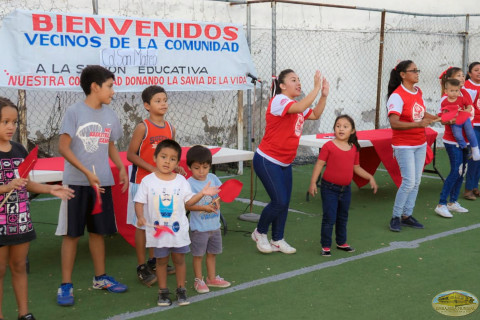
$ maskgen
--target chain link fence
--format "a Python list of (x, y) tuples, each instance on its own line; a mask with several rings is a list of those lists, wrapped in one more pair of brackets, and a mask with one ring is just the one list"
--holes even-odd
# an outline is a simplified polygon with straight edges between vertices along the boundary
[[(423, 92), (428, 112), (436, 112), (440, 97), (439, 74), (449, 66), (464, 66), (473, 61), (480, 60), (480, 17), (476, 15), (437, 16), (395, 12), (385, 12), (383, 51), (380, 51), (382, 23), (382, 12), (378, 10), (357, 10), (329, 7), (309, 7), (308, 14), (297, 15), (299, 7), (305, 9), (305, 4), (278, 3), (250, 3), (251, 46), (252, 59), (257, 69), (257, 76), (264, 81), (256, 84), (255, 96), (249, 101), (254, 102), (250, 114), (246, 93), (234, 91), (212, 92), (169, 92), (170, 108), (166, 118), (177, 128), (177, 139), (182, 145), (205, 144), (236, 148), (239, 144), (237, 133), (238, 105), (240, 101), (244, 108), (245, 142), (250, 129), (254, 150), (264, 134), (265, 114), (270, 96), (270, 81), (272, 74), (287, 68), (295, 69), (302, 82), (302, 97), (312, 89), (314, 71), (319, 68), (330, 84), (330, 93), (325, 111), (320, 120), (305, 122), (304, 135), (332, 131), (334, 120), (338, 114), (347, 113), (355, 119), (358, 130), (374, 129), (376, 122), (380, 128), (389, 127), (385, 106), (388, 81), (391, 69), (401, 60), (412, 59), (421, 70), (419, 86)], [(176, 1), (156, 1), (149, 2), (120, 0), (112, 4), (99, 3), (99, 14), (166, 19), (175, 19), (179, 11), (189, 7), (191, 20), (216, 21), (238, 21), (239, 16), (245, 17), (246, 5), (230, 6), (227, 2), (197, 1), (188, 6)], [(83, 98), (83, 93), (72, 93), (28, 90), (26, 94), (28, 139), (31, 144), (40, 144), (43, 155), (50, 156), (57, 155), (57, 143), (59, 127), (66, 107)], [(135, 125), (147, 116), (139, 92), (117, 93), (111, 106), (117, 113), (124, 128), (124, 137), (119, 143), (119, 150), (126, 150)], [(5, 0), (0, 3), (0, 20), (14, 8), (46, 11), (92, 13), (92, 2), (85, 0), (40, 1), (24, 0)], [(298, 159), (310, 159), (318, 150), (300, 147)], [(0, 94), (18, 102), (18, 90), (0, 88)], [(290, 27), (289, 19), (300, 19), (302, 27)], [(274, 29), (268, 26), (273, 20), (276, 24)], [(275, 12), (270, 17), (264, 12)]]

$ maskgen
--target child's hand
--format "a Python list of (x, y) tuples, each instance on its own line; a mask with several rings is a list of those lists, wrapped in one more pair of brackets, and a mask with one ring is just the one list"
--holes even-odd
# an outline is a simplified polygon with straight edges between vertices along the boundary
[(89, 182), (90, 186), (94, 187), (95, 185), (98, 186), (100, 185), (100, 181), (99, 179), (93, 172), (89, 171), (89, 172), (86, 176)]
[(210, 182), (208, 182), (206, 186), (201, 190), (201, 193), (204, 195), (214, 196), (218, 194), (219, 190), (219, 188), (217, 187), (210, 187)]
[(210, 204), (203, 206), (203, 210), (201, 211), (210, 212), (217, 212), (217, 210), (218, 210), (214, 204), (215, 203), (210, 203)]
[(50, 190), (50, 194), (59, 198), (63, 200), (68, 200), (73, 198), (74, 196), (74, 190), (60, 185), (52, 185)]
[(311, 183), (308, 191), (311, 196), (314, 197), (317, 192), (318, 192), (316, 183)]
[(186, 176), (187, 174), (187, 173), (183, 167), (181, 166), (177, 166), (175, 169), (175, 170), (177, 173), (183, 175), (181, 176)]
[(137, 222), (137, 226), (140, 227), (144, 226), (146, 225), (146, 221), (145, 217), (141, 216), (143, 217), (138, 217)]
[(369, 180), (369, 183), (371, 187), (372, 190), (373, 188), (373, 193), (376, 194), (378, 187), (374, 178), (373, 179), (373, 175)]
[(128, 175), (124, 167), (122, 171), (121, 169), (119, 172), (119, 183), (123, 185), (122, 186), (121, 192), (123, 193), (128, 190), (129, 182)]
[(18, 178), (10, 181), (7, 185), (10, 191), (15, 190), (19, 190), (24, 187), (25, 187), (28, 181), (28, 179), (24, 178)]

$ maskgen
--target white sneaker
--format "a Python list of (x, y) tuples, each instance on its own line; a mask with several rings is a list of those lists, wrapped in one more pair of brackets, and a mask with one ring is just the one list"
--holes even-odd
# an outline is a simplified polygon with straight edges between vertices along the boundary
[(447, 207), (449, 211), (452, 211), (460, 213), (465, 213), (469, 212), (469, 210), (461, 206), (458, 202), (455, 202), (451, 204), (447, 204)]
[(270, 244), (272, 249), (272, 251), (277, 252), (279, 251), (286, 254), (292, 254), (296, 252), (296, 249), (292, 247), (283, 239), (276, 241), (270, 240)]
[(450, 212), (446, 205), (439, 205), (435, 208), (435, 212), (439, 215), (446, 218), (452, 218), (453, 216)]
[(256, 229), (252, 232), (251, 236), (252, 240), (256, 242), (258, 250), (263, 253), (271, 253), (272, 251), (272, 247), (269, 242), (266, 234), (262, 234), (257, 231), (257, 229)]

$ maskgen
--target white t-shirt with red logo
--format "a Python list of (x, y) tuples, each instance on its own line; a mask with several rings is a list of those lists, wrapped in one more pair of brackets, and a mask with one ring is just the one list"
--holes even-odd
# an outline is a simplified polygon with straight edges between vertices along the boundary
[[(400, 117), (400, 121), (409, 122), (419, 122), (423, 120), (426, 109), (421, 90), (417, 87), (415, 87), (416, 91), (412, 92), (408, 90), (401, 84), (391, 95), (387, 101), (388, 115), (395, 114)], [(420, 127), (403, 130), (392, 129), (392, 144), (393, 148), (407, 148), (423, 146), (426, 142), (426, 135), (425, 128)]]
[(291, 99), (283, 94), (278, 94), (271, 99), (268, 106), (266, 114), (266, 126), (264, 136), (256, 151), (260, 155), (272, 162), (282, 166), (287, 166), (291, 164), (295, 158), (303, 128), (304, 122), (314, 110), (308, 108), (302, 113), (286, 113), (296, 101)]

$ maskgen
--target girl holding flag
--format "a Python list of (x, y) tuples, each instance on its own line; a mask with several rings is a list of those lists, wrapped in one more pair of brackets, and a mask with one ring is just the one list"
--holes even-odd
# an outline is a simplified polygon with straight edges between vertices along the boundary
[[(63, 199), (69, 199), (73, 197), (73, 190), (57, 185), (49, 185), (36, 183), (28, 180), (28, 175), (36, 159), (36, 154), (27, 157), (28, 153), (23, 146), (11, 140), (17, 128), (18, 110), (17, 106), (7, 99), (0, 96), (0, 199), (1, 203), (0, 208), (0, 319), (3, 319), (2, 301), (3, 297), (3, 283), (8, 264), (11, 272), (12, 284), (18, 306), (18, 319), (35, 319), (32, 314), (28, 312), (27, 279), (26, 264), (30, 241), (34, 240), (36, 236), (31, 219), (29, 208), (28, 192), (39, 193), (49, 193)], [(17, 169), (20, 174), (16, 176)]]

